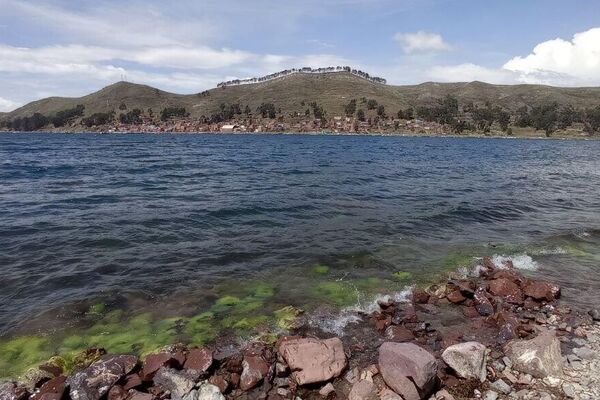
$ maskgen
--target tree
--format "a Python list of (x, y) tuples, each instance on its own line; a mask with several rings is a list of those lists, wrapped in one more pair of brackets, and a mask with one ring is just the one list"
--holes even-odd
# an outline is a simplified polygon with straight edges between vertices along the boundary
[(414, 119), (414, 112), (413, 108), (409, 107), (404, 112), (404, 117), (406, 120), (410, 120)]
[(83, 116), (85, 108), (83, 105), (78, 105), (73, 108), (60, 111), (55, 114), (51, 119), (51, 121), (55, 127), (61, 127), (65, 125), (69, 122), (78, 117)]
[(367, 109), (369, 110), (373, 110), (377, 108), (378, 104), (378, 102), (377, 101), (373, 99), (369, 99), (367, 102)]
[(504, 110), (498, 109), (497, 113), (496, 118), (500, 127), (503, 132), (506, 132), (508, 128), (510, 121), (510, 114)]
[(554, 103), (552, 103), (541, 105), (534, 107), (531, 111), (531, 116), (534, 128), (537, 130), (543, 130), (548, 138), (552, 133), (556, 130), (558, 121), (558, 105), (555, 101)]
[(571, 126), (573, 123), (581, 120), (581, 115), (572, 105), (568, 105), (561, 108), (558, 114), (558, 120), (557, 125), (558, 129), (564, 129)]
[(167, 107), (161, 111), (161, 121), (166, 121), (172, 118), (179, 118), (188, 117), (189, 115), (184, 107)]
[(244, 110), (244, 114), (246, 115), (250, 115), (251, 114), (251, 110), (249, 106), (250, 105), (246, 105)]
[(385, 106), (383, 105), (379, 105), (377, 109), (377, 115), (382, 118), (385, 118)]
[(257, 108), (257, 112), (264, 118), (275, 119), (277, 114), (276, 111), (275, 107), (273, 103), (263, 103)]
[(356, 99), (352, 99), (345, 107), (345, 112), (346, 116), (350, 117), (354, 115), (356, 111), (357, 103)]
[(119, 107), (119, 111), (120, 110), (122, 111), (127, 109), (127, 105), (123, 102), (122, 102)]
[(88, 117), (82, 120), (83, 124), (88, 127), (104, 125), (115, 119), (114, 118), (114, 110), (109, 113), (95, 113)]
[(135, 125), (140, 125), (142, 122), (142, 117), (141, 119), (142, 111), (139, 109), (135, 109), (130, 111), (125, 114), (120, 114), (119, 118), (120, 122), (124, 124)]
[(587, 109), (585, 112), (583, 117), (584, 127), (585, 131), (591, 134), (597, 134), (600, 130), (600, 106), (596, 106), (598, 107)]
[(366, 121), (365, 120), (365, 113), (363, 109), (359, 109), (357, 112), (357, 119), (362, 122)]
[(522, 127), (528, 127), (533, 125), (532, 120), (527, 106), (521, 106), (517, 111), (517, 117), (515, 123), (517, 126)]
[(403, 110), (399, 110), (397, 113), (397, 118), (400, 119), (405, 119)]

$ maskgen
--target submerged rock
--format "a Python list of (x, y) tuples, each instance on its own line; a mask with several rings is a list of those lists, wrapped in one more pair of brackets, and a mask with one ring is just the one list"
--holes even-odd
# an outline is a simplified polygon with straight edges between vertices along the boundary
[(70, 397), (74, 400), (98, 400), (107, 393), (112, 386), (120, 379), (132, 371), (137, 364), (138, 360), (136, 356), (117, 356), (103, 359), (94, 363), (84, 370), (68, 378), (67, 383), (70, 388)]
[(322, 340), (311, 338), (297, 338), (295, 339), (283, 339), (278, 346), (279, 353), (287, 363), (292, 371), (292, 376), (299, 385), (324, 382), (339, 376), (345, 367), (347, 362), (342, 343), (339, 338), (333, 338)]
[(529, 374), (537, 378), (554, 377), (561, 377), (563, 374), (563, 361), (560, 346), (560, 342), (556, 337), (554, 333), (550, 331), (544, 331), (534, 339), (528, 340), (518, 340), (510, 342), (505, 346), (505, 352), (512, 364), (512, 368), (518, 371)]
[(437, 363), (433, 355), (422, 348), (416, 345), (408, 343), (399, 343), (387, 342), (382, 344), (379, 350), (379, 368), (385, 382), (391, 388), (405, 400), (420, 400), (429, 396), (433, 390), (435, 386), (437, 378)]
[(454, 345), (447, 348), (442, 355), (444, 362), (454, 370), (459, 377), (467, 379), (471, 378), (480, 380), (482, 382), (486, 381), (487, 367), (486, 347), (482, 344), (477, 342), (467, 342)]

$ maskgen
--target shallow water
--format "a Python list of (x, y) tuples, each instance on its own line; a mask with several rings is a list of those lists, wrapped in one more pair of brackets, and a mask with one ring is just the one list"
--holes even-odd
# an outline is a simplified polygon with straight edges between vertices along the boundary
[[(274, 310), (290, 304), (312, 311), (324, 304), (339, 308), (358, 304), (366, 308), (375, 293), (397, 293), (408, 285), (432, 281), (445, 272), (476, 264), (478, 256), (493, 255), (510, 257), (528, 273), (549, 277), (565, 285), (565, 300), (582, 307), (600, 304), (600, 141), (521, 140), (287, 135), (184, 135), (0, 134), (0, 334), (7, 337), (26, 334), (62, 336), (88, 329), (113, 310), (124, 311), (123, 321), (149, 311), (152, 324), (174, 317), (193, 317), (209, 310), (224, 328), (244, 329), (267, 323)], [(238, 297), (239, 304), (218, 305), (226, 295)], [(254, 317), (240, 328), (231, 321)], [(153, 332), (160, 328), (142, 321)]]

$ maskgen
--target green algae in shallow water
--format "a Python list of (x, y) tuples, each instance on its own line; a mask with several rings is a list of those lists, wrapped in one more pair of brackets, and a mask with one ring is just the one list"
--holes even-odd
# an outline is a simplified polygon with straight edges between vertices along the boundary
[(31, 336), (24, 336), (11, 339), (0, 341), (0, 376), (4, 376), (8, 377), (18, 375), (31, 368), (36, 366), (50, 358), (53, 355), (49, 349), (49, 343), (47, 339), (43, 337)]
[(298, 317), (303, 311), (293, 306), (287, 306), (275, 311), (274, 313), (276, 320), (276, 324), (280, 329), (288, 330), (292, 329), (295, 321)]
[(393, 274), (394, 279), (399, 280), (397, 281), (407, 282), (411, 280), (412, 278), (412, 273), (404, 271), (398, 271), (394, 273)]
[(105, 313), (106, 309), (106, 308), (105, 304), (101, 303), (100, 303), (90, 306), (87, 312), (87, 314), (94, 315), (101, 315)]
[(258, 283), (254, 284), (253, 296), (260, 299), (264, 299), (272, 297), (275, 295), (275, 289), (273, 286), (263, 282)]
[(314, 294), (319, 297), (326, 299), (338, 306), (349, 306), (355, 304), (358, 297), (357, 290), (347, 283), (341, 282), (320, 282), (314, 289)]
[(236, 316), (226, 318), (221, 322), (224, 327), (235, 329), (239, 335), (243, 335), (248, 331), (253, 330), (259, 326), (268, 324), (269, 320), (269, 317), (262, 315), (256, 315), (258, 316), (246, 317), (240, 318)]
[(319, 275), (327, 275), (329, 272), (329, 267), (325, 265), (318, 265), (313, 268), (314, 273), (318, 274)]
[(189, 339), (189, 345), (201, 346), (215, 339), (219, 333), (216, 327), (215, 328), (214, 314), (210, 312), (205, 312), (185, 320), (184, 332)]

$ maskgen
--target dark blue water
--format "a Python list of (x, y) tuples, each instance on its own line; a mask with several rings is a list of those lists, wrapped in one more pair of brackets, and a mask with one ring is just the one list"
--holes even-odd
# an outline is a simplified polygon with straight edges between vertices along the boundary
[(335, 136), (122, 135), (0, 134), (0, 332), (39, 328), (35, 319), (68, 318), (70, 308), (82, 302), (103, 301), (137, 306), (148, 301), (159, 302), (163, 308), (185, 309), (190, 301), (212, 296), (211, 291), (223, 284), (232, 285), (255, 279), (271, 280), (280, 298), (296, 299), (311, 296), (293, 281), (304, 276), (303, 266), (327, 262), (340, 277), (390, 274), (398, 269), (420, 274), (436, 272), (446, 267), (445, 255), (475, 256), (513, 253), (532, 257), (542, 273), (568, 286), (567, 297), (584, 305), (598, 302), (600, 285), (598, 274), (600, 231), (600, 141), (518, 140)]

